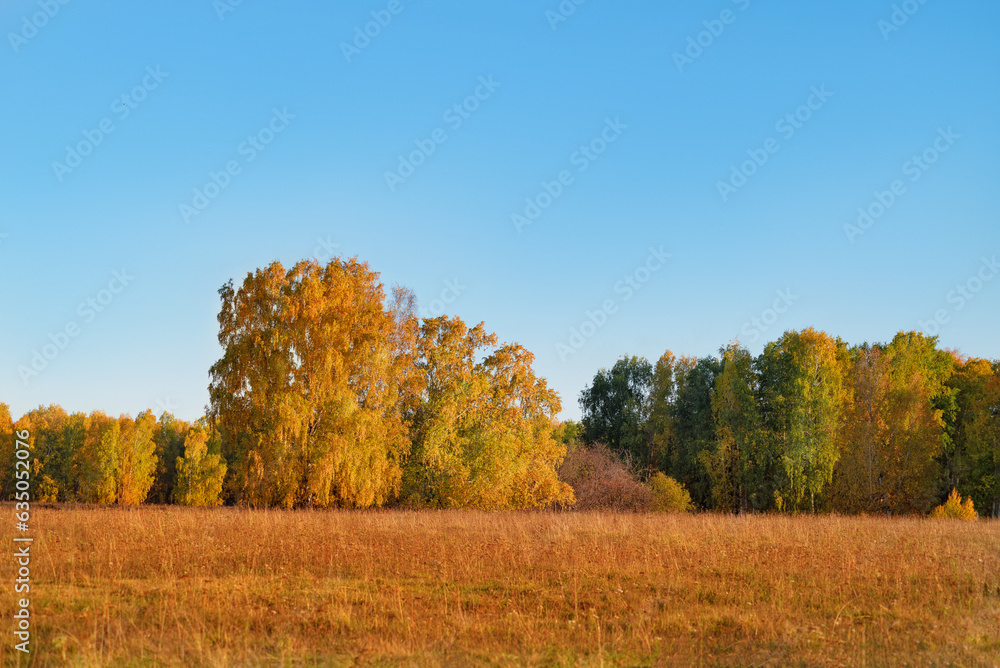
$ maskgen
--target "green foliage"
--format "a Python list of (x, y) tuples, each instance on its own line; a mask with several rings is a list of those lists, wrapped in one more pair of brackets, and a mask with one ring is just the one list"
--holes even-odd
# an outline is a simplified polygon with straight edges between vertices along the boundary
[(1000, 517), (1000, 365), (981, 359), (960, 360), (956, 362), (955, 374), (947, 381), (956, 398), (956, 408), (948, 417), (953, 446), (943, 459), (945, 474), (942, 481), (974, 499), (975, 506), (996, 517)]
[(712, 480), (712, 495), (715, 509), (738, 513), (751, 507), (764, 508), (771, 499), (771, 491), (768, 486), (771, 461), (763, 446), (757, 394), (758, 380), (752, 357), (747, 349), (734, 343), (723, 350), (723, 369), (717, 379), (712, 405), (716, 431), (716, 441), (713, 448), (705, 451), (700, 455)]
[(971, 497), (967, 498), (963, 503), (961, 495), (955, 489), (953, 489), (945, 503), (934, 508), (930, 516), (937, 519), (956, 519), (968, 521), (975, 521), (978, 517)]
[(712, 407), (716, 381), (722, 370), (722, 362), (713, 356), (696, 360), (689, 357), (681, 357), (676, 360), (674, 368), (674, 378), (676, 393), (669, 410), (671, 418), (670, 438), (666, 450), (661, 456), (661, 468), (684, 485), (689, 490), (696, 505), (703, 508), (711, 507), (711, 479), (709, 471), (704, 465), (702, 453), (714, 449), (716, 440), (716, 427)]
[(553, 439), (567, 446), (573, 445), (580, 440), (582, 433), (582, 425), (578, 422), (571, 420), (567, 420), (559, 423), (553, 430), (552, 435)]
[(9, 410), (9, 405), (0, 402), (0, 484), (2, 488), (0, 492), (0, 500), (10, 500), (14, 491), (15, 471), (15, 447), (14, 425)]
[(661, 472), (657, 472), (650, 479), (648, 484), (653, 496), (652, 506), (654, 510), (662, 512), (690, 512), (694, 507), (690, 495), (683, 485), (673, 478), (667, 476)]
[(162, 504), (166, 504), (171, 501), (177, 482), (176, 461), (183, 455), (185, 437), (192, 426), (167, 412), (163, 412), (160, 416), (154, 435), (155, 455), (157, 465), (154, 475), (154, 480), (149, 495), (149, 501)]
[(602, 369), (596, 374), (590, 386), (581, 393), (579, 401), (583, 413), (582, 422), (584, 430), (583, 439), (587, 444), (604, 443), (618, 455), (644, 465), (651, 460), (651, 443), (647, 422), (649, 415), (649, 393), (653, 380), (653, 368), (646, 359), (634, 356), (626, 356), (616, 362), (610, 371)]
[(845, 345), (826, 334), (809, 328), (800, 332), (787, 332), (776, 342), (769, 344), (765, 349), (761, 366), (766, 368), (767, 417), (776, 455), (780, 460), (784, 474), (783, 483), (775, 496), (791, 510), (816, 509), (816, 499), (830, 482), (839, 456), (838, 439), (841, 409), (845, 400), (844, 371), (842, 361)]

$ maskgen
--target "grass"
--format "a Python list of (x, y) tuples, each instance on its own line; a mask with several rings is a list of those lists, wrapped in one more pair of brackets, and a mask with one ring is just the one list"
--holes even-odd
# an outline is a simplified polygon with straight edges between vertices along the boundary
[[(464, 665), (1000, 665), (1000, 523), (881, 518), (553, 513), (256, 511), (233, 509), (47, 507), (33, 509), (32, 604), (34, 666)], [(0, 647), (0, 665), (19, 665), (8, 634)], [(7, 565), (4, 610), (13, 610), (12, 566)], [(13, 519), (0, 532), (9, 546), (14, 533)]]

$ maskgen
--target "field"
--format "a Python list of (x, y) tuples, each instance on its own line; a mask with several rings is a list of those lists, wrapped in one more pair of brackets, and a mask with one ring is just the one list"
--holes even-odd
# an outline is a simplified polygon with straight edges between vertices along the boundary
[[(1000, 523), (881, 518), (547, 513), (258, 511), (231, 509), (46, 507), (33, 510), (32, 587), (33, 665), (243, 666), (248, 665), (871, 665), (1000, 665)], [(0, 648), (0, 665), (24, 665), (7, 634)], [(11, 557), (4, 578), (4, 610), (14, 609)], [(11, 546), (13, 521), (5, 523), (2, 539)]]

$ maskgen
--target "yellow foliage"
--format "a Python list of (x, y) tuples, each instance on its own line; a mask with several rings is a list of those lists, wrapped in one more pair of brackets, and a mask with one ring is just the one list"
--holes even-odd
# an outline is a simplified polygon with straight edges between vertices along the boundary
[(663, 472), (657, 472), (649, 481), (648, 485), (653, 495), (653, 509), (662, 512), (689, 512), (694, 509), (690, 494), (684, 486), (672, 477), (668, 477)]
[(977, 518), (977, 514), (974, 508), (971, 496), (962, 501), (961, 496), (954, 487), (951, 493), (945, 503), (936, 507), (931, 513), (931, 517), (942, 519), (958, 519), (968, 521), (975, 521)]

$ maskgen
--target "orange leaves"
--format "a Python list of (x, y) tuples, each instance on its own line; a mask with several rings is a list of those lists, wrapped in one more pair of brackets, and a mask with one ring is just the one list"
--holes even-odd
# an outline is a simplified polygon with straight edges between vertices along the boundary
[(336, 258), (324, 267), (313, 261), (302, 261), (287, 271), (278, 262), (247, 276), (238, 291), (227, 285), (220, 292), (223, 302), (219, 320), (224, 357), (212, 367), (212, 413), (224, 438), (224, 451), (231, 466), (229, 491), (237, 502), (255, 505), (368, 507), (381, 504), (396, 494), (401, 473), (400, 462), (410, 447), (400, 412), (400, 390), (411, 363), (396, 334), (402, 326), (384, 306), (384, 294), (377, 275), (364, 263)]

